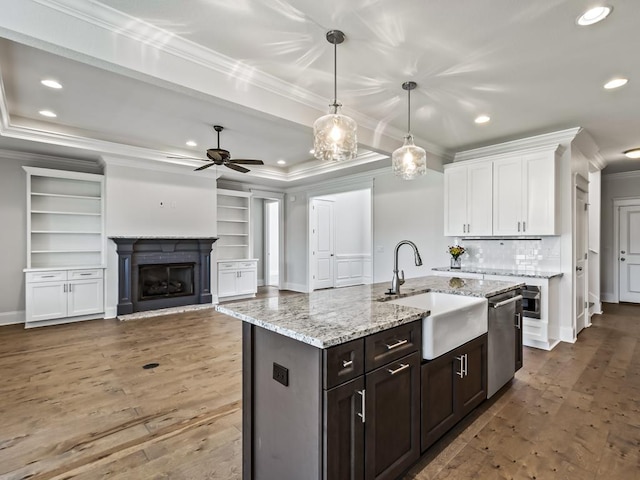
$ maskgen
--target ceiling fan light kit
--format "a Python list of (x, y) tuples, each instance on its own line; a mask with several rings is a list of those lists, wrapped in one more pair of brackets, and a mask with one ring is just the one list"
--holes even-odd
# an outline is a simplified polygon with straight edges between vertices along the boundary
[(316, 159), (328, 161), (340, 161), (351, 160), (357, 156), (357, 124), (353, 119), (340, 113), (341, 104), (337, 100), (337, 45), (342, 43), (345, 38), (344, 33), (338, 30), (332, 30), (326, 33), (327, 41), (334, 45), (334, 99), (330, 107), (330, 113), (319, 118), (314, 123), (314, 143), (313, 154)]
[(407, 134), (404, 138), (404, 142), (403, 146), (395, 150), (392, 155), (392, 167), (394, 174), (405, 180), (411, 180), (415, 178), (426, 174), (426, 151), (422, 148), (415, 145), (411, 132), (410, 115), (410, 92), (418, 86), (414, 81), (409, 81), (402, 84), (402, 88), (407, 91), (408, 97), (408, 123)]

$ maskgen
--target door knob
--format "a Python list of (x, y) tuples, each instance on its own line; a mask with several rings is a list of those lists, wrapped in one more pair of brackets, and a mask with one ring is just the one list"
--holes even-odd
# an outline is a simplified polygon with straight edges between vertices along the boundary
[(625, 251), (621, 251), (621, 254), (625, 254), (626, 252)]
[(621, 258), (620, 260), (624, 262), (625, 260), (625, 258)]
[(579, 266), (577, 268), (576, 266), (576, 271), (577, 271), (579, 272), (583, 270), (583, 268)]

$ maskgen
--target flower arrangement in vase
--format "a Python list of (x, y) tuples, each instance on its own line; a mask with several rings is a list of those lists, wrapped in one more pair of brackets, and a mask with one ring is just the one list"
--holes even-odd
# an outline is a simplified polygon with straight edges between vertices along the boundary
[(454, 245), (448, 247), (448, 252), (451, 256), (451, 263), (450, 267), (453, 269), (461, 269), (461, 260), (460, 258), (466, 251), (464, 247), (460, 245)]

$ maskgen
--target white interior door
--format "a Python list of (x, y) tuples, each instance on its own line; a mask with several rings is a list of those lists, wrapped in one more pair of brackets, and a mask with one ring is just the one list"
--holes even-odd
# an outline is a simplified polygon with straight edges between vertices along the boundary
[(328, 200), (320, 199), (314, 199), (311, 206), (312, 210), (311, 214), (312, 222), (311, 240), (312, 262), (314, 268), (312, 274), (312, 289), (330, 288), (334, 287), (334, 217), (333, 202)]
[(640, 206), (622, 206), (619, 211), (619, 277), (619, 282), (620, 288), (619, 301), (640, 303)]
[(576, 190), (576, 213), (575, 248), (575, 275), (574, 279), (576, 308), (575, 312), (576, 316), (576, 334), (588, 325), (588, 305), (586, 301), (587, 283), (588, 229), (588, 193), (578, 187)]

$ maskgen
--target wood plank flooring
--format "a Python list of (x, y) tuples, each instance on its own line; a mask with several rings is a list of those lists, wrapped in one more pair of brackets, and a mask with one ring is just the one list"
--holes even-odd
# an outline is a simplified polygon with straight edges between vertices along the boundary
[[(102, 320), (28, 330), (16, 325), (0, 328), (0, 479), (241, 479), (241, 322), (206, 309), (194, 312), (132, 321)], [(576, 344), (561, 344), (551, 352), (525, 348), (525, 365), (508, 389), (484, 404), (435, 445), (407, 475), (406, 479), (640, 479), (640, 306), (606, 304), (605, 315), (593, 317), (594, 326), (581, 333)], [(148, 371), (141, 367), (153, 361), (161, 365)]]

